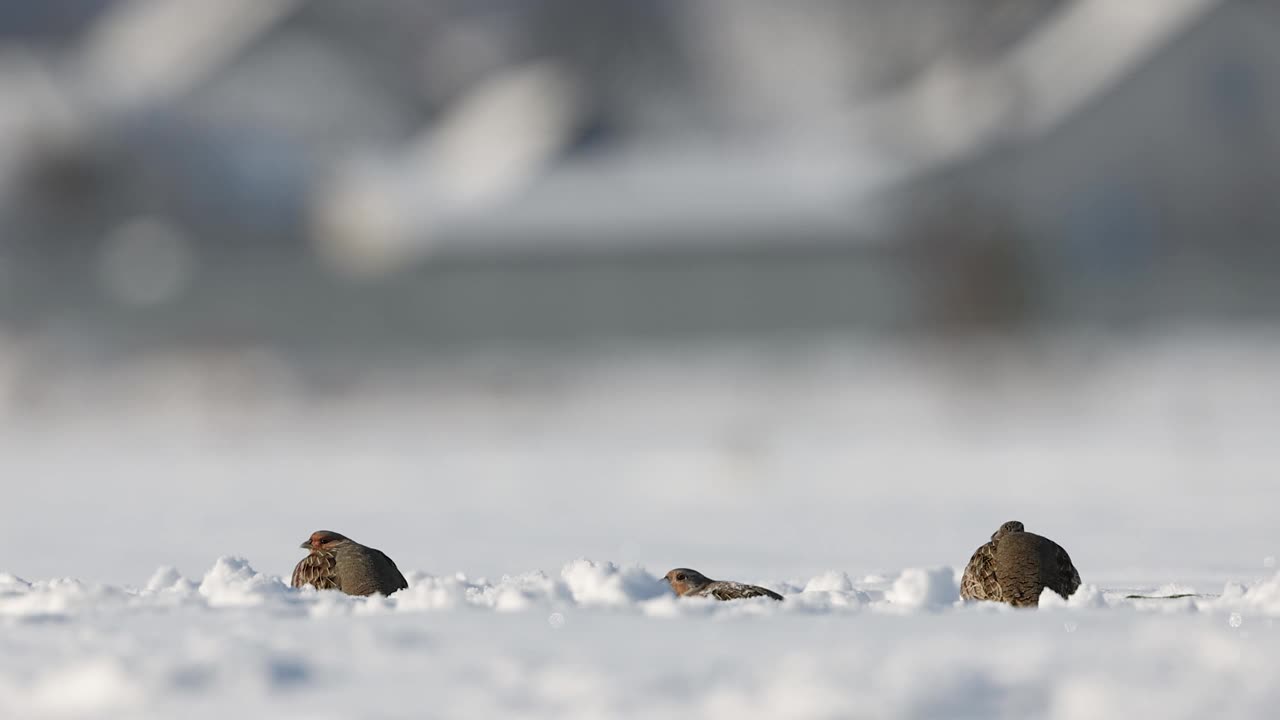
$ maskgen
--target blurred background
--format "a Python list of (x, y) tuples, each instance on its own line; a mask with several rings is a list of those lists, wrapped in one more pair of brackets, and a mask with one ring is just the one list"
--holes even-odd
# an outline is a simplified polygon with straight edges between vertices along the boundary
[(142, 582), (161, 563), (195, 574), (230, 551), (285, 574), (309, 532), (328, 527), (392, 552), (404, 568), (496, 574), (557, 566), (578, 556), (780, 579), (833, 568), (872, 574), (907, 564), (958, 565), (1003, 521), (1016, 518), (1066, 544), (1089, 583), (1213, 579), (1274, 565), (1280, 342), (1280, 6), (1269, 0), (869, 0), (851, 2), (500, 0), (32, 0), (0, 4), (0, 571)]

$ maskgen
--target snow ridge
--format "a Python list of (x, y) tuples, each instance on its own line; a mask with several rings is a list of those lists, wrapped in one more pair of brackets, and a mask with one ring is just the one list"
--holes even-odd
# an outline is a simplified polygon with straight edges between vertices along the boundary
[[(445, 611), (464, 608), (500, 612), (518, 612), (533, 609), (601, 609), (655, 616), (826, 614), (869, 611), (899, 614), (953, 612), (1006, 607), (985, 603), (964, 603), (959, 597), (956, 570), (948, 567), (903, 569), (896, 577), (857, 588), (846, 573), (831, 570), (801, 583), (764, 581), (787, 597), (783, 604), (754, 599), (727, 603), (675, 597), (660, 576), (639, 567), (582, 559), (566, 563), (555, 577), (538, 570), (497, 579), (469, 578), (463, 573), (440, 576), (408, 572), (409, 587), (389, 597), (355, 598), (333, 591), (290, 588), (282, 577), (260, 573), (245, 558), (226, 556), (219, 558), (197, 583), (170, 566), (159, 568), (142, 588), (87, 584), (69, 577), (31, 582), (0, 572), (0, 619), (46, 619), (106, 612), (118, 607), (141, 611), (151, 607), (262, 608), (305, 616)], [(1245, 613), (1267, 617), (1280, 616), (1280, 575), (1251, 584), (1228, 583), (1218, 595), (1197, 594), (1190, 588), (1169, 586), (1148, 597), (1132, 597), (1086, 584), (1066, 599), (1046, 591), (1041, 600), (1040, 611), (1077, 611), (1115, 609), (1156, 612)]]

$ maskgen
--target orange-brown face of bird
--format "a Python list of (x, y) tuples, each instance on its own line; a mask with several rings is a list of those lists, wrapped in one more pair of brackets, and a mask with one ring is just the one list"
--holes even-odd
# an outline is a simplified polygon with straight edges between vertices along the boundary
[(299, 546), (303, 549), (307, 549), (313, 552), (323, 552), (332, 550), (340, 543), (349, 541), (349, 539), (338, 533), (323, 530), (312, 533), (309, 539)]
[(686, 568), (678, 568), (670, 571), (666, 574), (665, 579), (677, 596), (684, 596), (695, 592), (709, 584), (712, 581), (697, 571)]

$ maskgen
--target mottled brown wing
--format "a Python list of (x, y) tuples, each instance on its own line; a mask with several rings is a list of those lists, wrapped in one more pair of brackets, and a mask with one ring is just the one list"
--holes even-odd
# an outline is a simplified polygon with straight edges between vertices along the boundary
[(745, 598), (762, 597), (768, 597), (780, 601), (784, 600), (783, 596), (766, 588), (734, 582), (720, 582), (714, 583), (708, 594), (721, 601)]
[(339, 583), (336, 571), (336, 559), (333, 554), (323, 553), (310, 553), (295, 566), (291, 582), (292, 586), (300, 588), (309, 584), (320, 590), (327, 589), (340, 589)]
[(408, 585), (407, 581), (392, 559), (384, 553), (379, 550), (372, 550), (385, 561), (387, 570), (386, 575), (394, 586), (394, 590), (406, 589)]
[(961, 598), (976, 600), (1003, 601), (1003, 596), (998, 580), (993, 543), (986, 543), (977, 549), (971, 558), (962, 576), (961, 589)]

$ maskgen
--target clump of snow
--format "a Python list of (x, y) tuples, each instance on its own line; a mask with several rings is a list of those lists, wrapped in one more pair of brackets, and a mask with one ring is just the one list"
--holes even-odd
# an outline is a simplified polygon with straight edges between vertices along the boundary
[(1046, 588), (1040, 596), (1038, 606), (1042, 609), (1054, 609), (1058, 608), (1075, 609), (1086, 609), (1107, 608), (1109, 604), (1104, 594), (1096, 585), (1081, 584), (1073, 594), (1066, 598), (1051, 590)]
[(800, 608), (808, 612), (859, 609), (869, 604), (872, 600), (868, 594), (855, 588), (847, 573), (836, 571), (828, 571), (807, 581), (800, 592), (787, 594), (788, 610)]
[[(1240, 607), (1249, 609), (1260, 614), (1275, 616), (1280, 616), (1280, 572), (1274, 577), (1246, 588), (1238, 586), (1238, 592), (1233, 590), (1229, 599), (1234, 604)], [(1224, 600), (1228, 600), (1228, 592), (1224, 591), (1223, 596)]]
[(833, 591), (823, 591), (799, 593), (786, 596), (786, 606), (778, 609), (783, 612), (792, 611), (799, 611), (809, 613), (829, 613), (857, 611), (869, 606), (873, 602), (868, 594), (857, 590), (847, 592)]
[(832, 570), (813, 578), (805, 584), (803, 592), (849, 592), (854, 590), (854, 586), (847, 573)]
[(892, 587), (886, 594), (886, 600), (895, 608), (911, 610), (935, 610), (955, 605), (959, 600), (959, 589), (955, 579), (955, 572), (951, 567), (925, 568), (906, 568), (894, 582)]
[(1038, 602), (1038, 607), (1043, 608), (1066, 608), (1068, 605), (1068, 599), (1049, 588), (1045, 588), (1040, 595)]
[(469, 603), (469, 594), (476, 587), (467, 582), (464, 577), (439, 577), (417, 574), (409, 574), (409, 587), (392, 594), (398, 608), (405, 610), (434, 610), (455, 608)]
[(538, 605), (565, 605), (573, 602), (572, 594), (564, 582), (551, 578), (539, 570), (512, 576), (504, 576), (496, 585), (480, 579), (471, 582), (462, 572), (446, 578), (414, 573), (410, 575), (408, 588), (395, 593), (389, 600), (397, 610), (442, 610), (468, 606), (505, 612), (525, 610)]
[(580, 559), (566, 565), (561, 571), (561, 577), (567, 586), (574, 602), (584, 606), (624, 606), (670, 593), (668, 586), (658, 578), (637, 567), (620, 568), (611, 562), (600, 563), (585, 559)]
[(649, 600), (641, 604), (642, 612), (646, 615), (653, 617), (670, 618), (693, 614), (708, 614), (713, 609), (712, 600), (701, 598), (678, 598), (672, 592)]
[[(1207, 717), (1225, 701), (1239, 717), (1269, 717), (1274, 705), (1270, 668), (1280, 661), (1268, 624), (1280, 608), (1280, 577), (1227, 587), (1220, 596), (1142, 600), (1083, 584), (1069, 599), (1045, 592), (1039, 610), (1071, 614), (1055, 619), (991, 604), (978, 613), (959, 607), (954, 573), (949, 568), (909, 568), (898, 573), (881, 599), (835, 570), (791, 586), (785, 601), (676, 598), (658, 578), (641, 569), (582, 560), (567, 564), (558, 576), (535, 571), (496, 579), (409, 573), (410, 587), (389, 597), (351, 597), (338, 592), (288, 588), (280, 578), (259, 573), (244, 559), (221, 557), (197, 585), (171, 568), (160, 568), (140, 591), (62, 579), (31, 582), (0, 576), (0, 717), (175, 717), (197, 704), (211, 715), (322, 716), (340, 711), (389, 716), (425, 697), (442, 716), (651, 717), (730, 710), (750, 716), (824, 717), (854, 715), (868, 707), (889, 717), (1096, 717), (1101, 708), (1127, 707), (1174, 689), (1158, 709), (1169, 717)], [(820, 617), (869, 611), (901, 614), (902, 622), (822, 622)], [(1209, 624), (1191, 614), (1213, 615)]]
[(471, 603), (500, 611), (515, 611), (522, 610), (541, 604), (561, 605), (572, 602), (571, 592), (563, 581), (555, 580), (539, 570), (514, 576), (503, 576), (496, 585), (477, 587), (471, 591)]
[(0, 595), (0, 615), (31, 619), (65, 617), (87, 607), (91, 608), (120, 601), (127, 596), (120, 588), (98, 585), (89, 585), (70, 578), (59, 578), (31, 583), (20, 581), (10, 584), (9, 591)]
[[(462, 573), (443, 577), (409, 572), (410, 586), (388, 597), (350, 597), (336, 591), (289, 588), (281, 578), (257, 572), (246, 559), (235, 557), (220, 557), (197, 584), (171, 567), (158, 568), (141, 590), (86, 584), (74, 579), (53, 579), (31, 583), (11, 575), (0, 575), (0, 616), (31, 619), (62, 618), (116, 604), (129, 607), (168, 606), (248, 607), (269, 604), (316, 617), (391, 614), (471, 608), (499, 612), (605, 607), (655, 617), (846, 613), (868, 609), (899, 613), (932, 612), (959, 605), (958, 586), (952, 568), (908, 568), (900, 572), (886, 591), (858, 589), (846, 572), (827, 571), (801, 584), (776, 584), (786, 595), (785, 602), (746, 600), (725, 602), (696, 598), (676, 598), (662, 580), (640, 567), (621, 567), (611, 562), (576, 560), (563, 567), (558, 578), (539, 571), (503, 576), (500, 580), (470, 579)], [(1170, 584), (1151, 592), (1151, 597), (1130, 597), (1085, 584), (1067, 599), (1047, 590), (1041, 595), (1039, 609), (1089, 611), (1119, 608), (1157, 613), (1234, 612), (1280, 616), (1280, 574), (1252, 585), (1229, 583), (1220, 595), (1175, 596), (1190, 592), (1191, 587)]]
[(157, 569), (149, 579), (142, 593), (149, 595), (165, 593), (185, 597), (197, 592), (199, 585), (193, 581), (183, 576), (177, 569), (170, 566), (165, 566)]
[(0, 573), (0, 596), (20, 594), (23, 594), (30, 590), (31, 584), (16, 576), (6, 573)]
[(1066, 601), (1069, 608), (1078, 609), (1088, 608), (1099, 609), (1106, 608), (1110, 606), (1105, 593), (1097, 585), (1087, 584), (1082, 584), (1077, 589)]
[(1170, 597), (1178, 595), (1193, 595), (1197, 594), (1196, 588), (1189, 585), (1178, 583), (1167, 583), (1159, 586), (1152, 594), (1158, 596)]
[(1225, 584), (1224, 589), (1220, 596), (1220, 600), (1224, 602), (1231, 602), (1233, 603), (1241, 601), (1244, 597), (1248, 589), (1244, 584), (1237, 582), (1229, 582)]
[(232, 556), (219, 557), (214, 566), (205, 575), (198, 588), (199, 594), (205, 598), (210, 606), (250, 606), (263, 604), (268, 598), (281, 597), (290, 590), (279, 577), (269, 576), (257, 572), (245, 559)]

